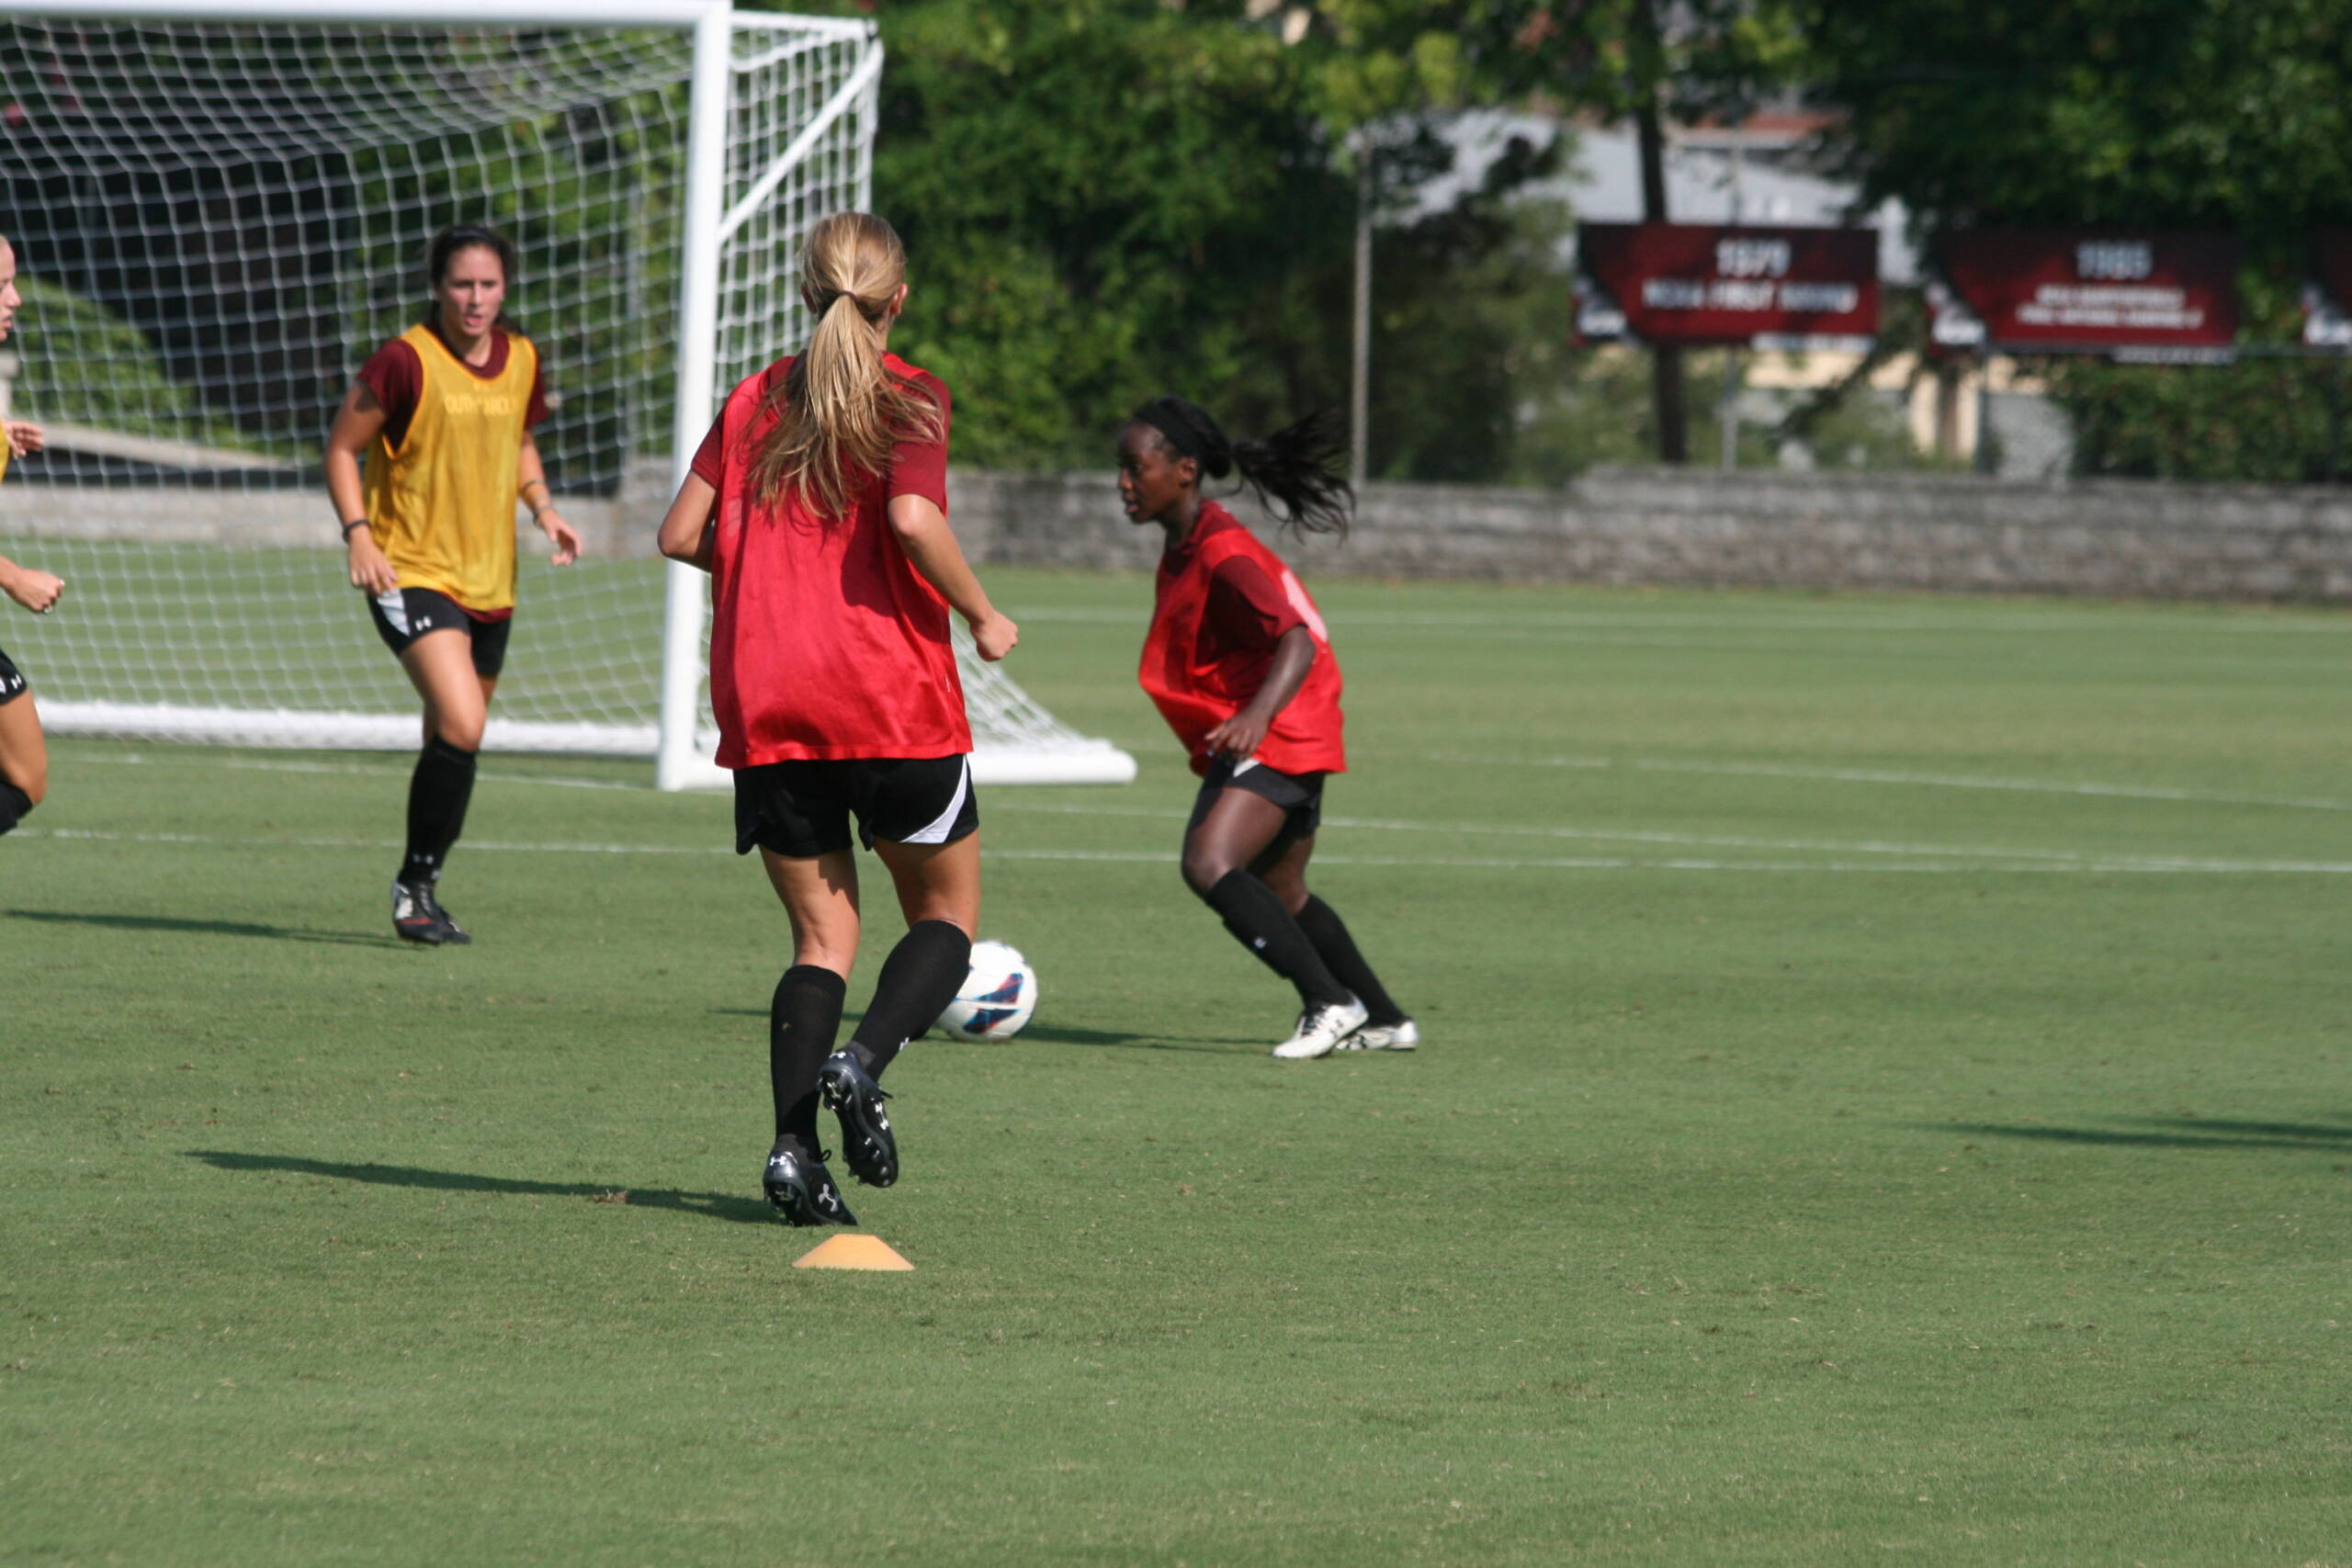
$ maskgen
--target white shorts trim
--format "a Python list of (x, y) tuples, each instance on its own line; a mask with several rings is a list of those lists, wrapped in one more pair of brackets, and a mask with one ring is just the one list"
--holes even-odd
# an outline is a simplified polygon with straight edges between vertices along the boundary
[(932, 822), (899, 841), (910, 843), (941, 843), (946, 841), (961, 811), (971, 787), (971, 769), (969, 756), (963, 758), (957, 786), (944, 811)]
[(405, 604), (403, 590), (396, 586), (375, 596), (375, 603), (398, 635), (407, 637), (411, 632)]

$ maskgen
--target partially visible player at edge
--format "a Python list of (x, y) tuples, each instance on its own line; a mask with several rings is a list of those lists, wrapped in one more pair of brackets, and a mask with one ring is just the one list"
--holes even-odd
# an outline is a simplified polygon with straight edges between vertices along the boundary
[[(887, 353), (889, 333), (907, 299), (904, 248), (888, 224), (865, 213), (836, 213), (812, 228), (802, 256), (801, 298), (818, 320), (808, 347), (733, 389), (660, 529), (662, 552), (713, 574), (709, 681), (722, 766), (735, 771), (737, 852), (756, 847), (790, 920), (795, 955), (773, 993), (769, 1053), (776, 1133), (762, 1179), (769, 1202), (794, 1225), (855, 1224), (816, 1142), (819, 1099), (837, 1113), (848, 1168), (863, 1183), (886, 1188), (898, 1179), (899, 1155), (877, 1081), (907, 1041), (933, 1025), (966, 977), (981, 892), (978, 819), (967, 754), (972, 748), (947, 614), (964, 616), (982, 660), (1001, 660), (1018, 641), (1015, 624), (996, 611), (966, 561), (944, 516), (950, 392), (937, 378)], [(851, 814), (891, 875), (908, 930), (885, 960), (870, 1006), (844, 1051), (832, 1048), (861, 933)]]
[(1320, 1058), (1337, 1049), (1414, 1049), (1418, 1024), (1395, 1004), (1332, 908), (1308, 889), (1304, 876), (1315, 845), (1326, 775), (1345, 771), (1340, 672), (1320, 617), (1296, 576), (1221, 504), (1202, 495), (1202, 481), (1234, 473), (1296, 529), (1345, 535), (1353, 493), (1329, 465), (1333, 446), (1323, 422), (1312, 416), (1258, 442), (1232, 443), (1206, 411), (1180, 397), (1159, 397), (1136, 411), (1119, 436), (1119, 495), (1133, 523), (1159, 525), (1167, 534), (1138, 678), (1204, 778), (1182, 842), (1182, 875), (1240, 942), (1296, 987), (1302, 1008), (1292, 1035), (1272, 1050), (1280, 1059)]
[[(0, 834), (6, 834), (46, 796), (48, 754), (35, 704), (25, 677), (0, 648)], [(62, 581), (48, 572), (24, 568), (0, 555), (0, 592), (28, 610), (40, 615), (53, 608), (63, 590)], [(0, 423), (0, 480), (4, 480), (11, 457), (42, 450), (45, 436), (40, 425), (24, 420)], [(22, 301), (16, 286), (17, 256), (7, 238), (0, 235), (0, 342), (5, 342), (13, 329), (15, 310)]]
[(347, 545), (349, 581), (370, 596), (371, 619), (424, 700), (423, 750), (411, 779), (405, 852), (392, 886), (392, 925), (401, 939), (434, 946), (471, 941), (437, 901), (437, 879), (464, 823), (491, 701), (503, 666), (516, 596), (515, 505), (519, 500), (553, 544), (557, 567), (576, 559), (581, 539), (555, 509), (532, 430), (548, 412), (536, 346), (506, 322), (502, 307), (514, 275), (514, 248), (503, 235), (481, 226), (453, 226), (434, 236), (424, 269), (435, 304), (425, 320), (380, 347), (363, 366), (333, 423), (324, 455), (325, 481)]

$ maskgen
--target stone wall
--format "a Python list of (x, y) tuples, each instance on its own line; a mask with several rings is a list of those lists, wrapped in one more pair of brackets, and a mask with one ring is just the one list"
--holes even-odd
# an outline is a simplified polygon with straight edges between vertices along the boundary
[[(1760, 585), (2199, 599), (2352, 602), (2352, 491), (2317, 488), (2095, 481), (2057, 484), (1953, 477), (1620, 468), (1597, 470), (1556, 491), (1374, 483), (1362, 496), (1356, 530), (1345, 546), (1267, 535), (1304, 569), (1319, 575), (1473, 578), (1633, 584)], [(1083, 568), (1148, 568), (1159, 536), (1125, 521), (1110, 475), (1020, 476), (959, 470), (951, 476), (951, 505), (959, 535), (979, 560)]]
[[(1598, 470), (1558, 491), (1374, 484), (1363, 495), (1356, 532), (1345, 545), (1267, 535), (1310, 574), (1657, 584), (1792, 586), (2352, 604), (2352, 491), (2307, 487), (1989, 480), (1976, 478), (1624, 468)], [(251, 493), (151, 487), (82, 488), (17, 480), (0, 488), (0, 534), (336, 547), (333, 520), (322, 493), (307, 490)], [(1028, 476), (958, 469), (950, 474), (951, 512), (968, 555), (985, 563), (1148, 570), (1158, 557), (1159, 531), (1125, 522), (1109, 473)], [(667, 493), (647, 485), (615, 500), (561, 499), (596, 556), (648, 556)]]

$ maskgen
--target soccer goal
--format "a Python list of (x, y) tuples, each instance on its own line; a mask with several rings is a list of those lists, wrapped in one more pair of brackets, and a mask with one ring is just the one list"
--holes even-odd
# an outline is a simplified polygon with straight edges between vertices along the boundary
[[(867, 207), (882, 49), (871, 21), (737, 12), (724, 0), (12, 0), (0, 17), (0, 229), (17, 243), (24, 303), (0, 358), (0, 412), (46, 425), (50, 450), (15, 464), (0, 491), (0, 551), (68, 581), (58, 614), (5, 627), (54, 732), (241, 744), (407, 749), (416, 744), (416, 702), (347, 583), (317, 459), (331, 414), (367, 355), (424, 315), (424, 242), (447, 222), (493, 222), (519, 245), (509, 310), (542, 350), (555, 406), (537, 436), (560, 507), (589, 542), (580, 564), (553, 570), (536, 530), (522, 531), (521, 613), (486, 744), (491, 748), (648, 756), (663, 788), (716, 781), (705, 675), (707, 579), (654, 553), (653, 528), (725, 389), (807, 338), (795, 264), (806, 227), (831, 210)], [(999, 782), (1124, 782), (1135, 770), (1124, 751), (1077, 734), (966, 649), (963, 669), (980, 778)]]

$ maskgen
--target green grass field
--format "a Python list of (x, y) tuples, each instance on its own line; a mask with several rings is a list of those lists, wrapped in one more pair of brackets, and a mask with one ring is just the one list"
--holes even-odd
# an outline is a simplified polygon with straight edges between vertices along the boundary
[(757, 1196), (767, 1131), (763, 1016), (786, 931), (756, 869), (729, 854), (727, 803), (639, 790), (637, 766), (491, 758), (445, 891), (479, 944), (437, 953), (399, 948), (384, 916), (405, 778), (400, 760), (60, 743), (51, 802), (0, 850), (0, 1562), (15, 1564), (2352, 1564), (2352, 1085), (2346, 893), (2352, 888), (2352, 621), (2331, 614), (1946, 600), (1318, 584), (1348, 674), (1355, 771), (1330, 788), (1320, 883), (1428, 1032), (1418, 1055), (1273, 1063), (1289, 998), (1180, 886), (1173, 854), (1192, 783), (1131, 681), (1147, 581), (1000, 571), (991, 584), (1026, 626), (1014, 673), (1064, 718), (1139, 753), (1136, 786), (987, 794), (988, 930), (1029, 952), (1046, 1000), (1025, 1037), (997, 1048), (918, 1042), (892, 1076), (907, 1177), (851, 1201), (915, 1273), (812, 1274)]

